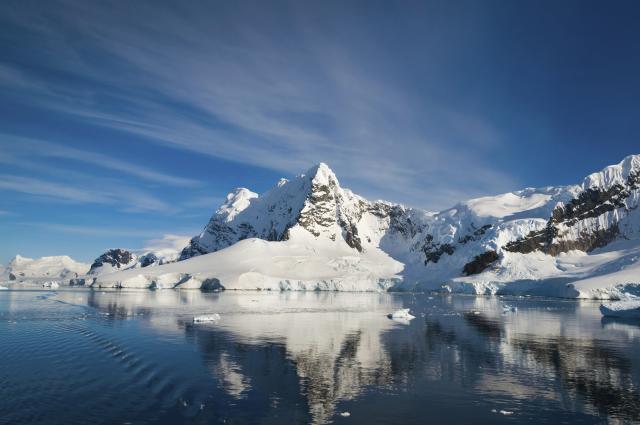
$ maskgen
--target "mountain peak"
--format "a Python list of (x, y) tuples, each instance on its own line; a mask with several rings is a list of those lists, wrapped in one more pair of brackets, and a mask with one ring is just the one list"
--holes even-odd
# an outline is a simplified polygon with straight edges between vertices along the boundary
[(320, 162), (305, 173), (307, 176), (311, 177), (312, 181), (317, 184), (328, 184), (330, 180), (332, 180), (337, 183), (338, 180), (335, 174), (327, 164), (323, 162)]
[(640, 155), (629, 155), (623, 159), (620, 163), (608, 166), (600, 171), (591, 174), (583, 180), (583, 187), (588, 188), (596, 188), (605, 189), (617, 184), (623, 186), (632, 180), (635, 181), (640, 178)]

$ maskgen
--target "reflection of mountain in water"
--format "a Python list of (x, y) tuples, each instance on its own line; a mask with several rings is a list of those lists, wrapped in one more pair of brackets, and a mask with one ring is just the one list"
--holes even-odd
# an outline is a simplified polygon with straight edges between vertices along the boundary
[[(394, 334), (388, 344), (394, 364), (404, 368), (413, 368), (417, 364), (429, 364), (426, 374), (432, 379), (454, 381), (465, 387), (471, 386), (477, 391), (490, 395), (500, 395), (512, 397), (525, 403), (534, 398), (556, 402), (564, 409), (583, 412), (591, 415), (635, 421), (640, 420), (640, 392), (638, 388), (640, 363), (636, 355), (640, 339), (640, 327), (626, 324), (610, 323), (596, 335), (589, 328), (588, 321), (599, 321), (599, 317), (582, 317), (580, 305), (571, 303), (563, 306), (579, 317), (573, 325), (566, 321), (567, 311), (554, 312), (541, 308), (519, 310), (518, 314), (503, 315), (500, 300), (479, 298), (457, 307), (460, 314), (456, 316), (428, 315), (423, 332), (409, 335)], [(396, 350), (404, 344), (417, 348), (407, 354), (407, 350)], [(396, 356), (405, 356), (401, 361), (395, 361)], [(611, 335), (612, 330), (618, 331), (619, 335)], [(403, 373), (394, 369), (393, 374)]]
[[(270, 346), (282, 347), (275, 362), (288, 362), (294, 367), (299, 380), (301, 393), (306, 399), (313, 423), (327, 423), (335, 413), (336, 404), (342, 400), (350, 400), (357, 396), (366, 385), (388, 385), (391, 379), (389, 358), (380, 341), (380, 334), (393, 327), (394, 323), (385, 317), (384, 312), (395, 307), (391, 298), (383, 295), (367, 296), (363, 304), (349, 302), (345, 297), (338, 297), (332, 301), (326, 294), (288, 294), (287, 303), (295, 303), (297, 312), (288, 312), (241, 314), (227, 314), (215, 327), (197, 326), (189, 328), (189, 332), (196, 332), (199, 344), (208, 356), (219, 357), (218, 363), (229, 356), (217, 347), (200, 343), (206, 340), (208, 334), (226, 332), (235, 344), (265, 347), (262, 358), (252, 357), (252, 362), (264, 362), (265, 366), (273, 361), (274, 350), (265, 348)], [(230, 375), (223, 378), (224, 382), (238, 382), (241, 369), (238, 365)], [(281, 308), (282, 304), (279, 300), (274, 307)], [(250, 378), (246, 377), (241, 380), (248, 383)], [(217, 374), (225, 369), (218, 367)], [(262, 311), (265, 306), (255, 306)], [(260, 298), (256, 303), (264, 302)]]
[[(250, 391), (261, 394), (270, 394), (270, 404), (284, 397), (296, 398), (302, 396), (307, 403), (312, 423), (326, 423), (333, 417), (338, 401), (355, 399), (367, 385), (385, 386), (391, 383), (390, 360), (381, 342), (381, 334), (399, 325), (386, 317), (387, 313), (402, 306), (399, 299), (385, 294), (345, 294), (295, 292), (271, 294), (223, 294), (219, 296), (192, 291), (177, 293), (173, 291), (158, 291), (151, 295), (139, 296), (136, 292), (124, 296), (90, 296), (89, 304), (107, 312), (114, 318), (140, 317), (163, 327), (182, 328), (190, 339), (200, 348), (210, 371), (226, 394), (237, 400), (247, 398)], [(188, 320), (198, 313), (212, 312), (212, 307), (223, 316), (220, 321), (211, 325), (191, 325)], [(175, 308), (177, 302), (185, 302), (186, 295), (189, 306), (189, 316)], [(297, 384), (279, 385), (283, 379), (290, 380), (291, 371), (295, 372)], [(152, 305), (167, 306), (158, 319), (152, 316), (161, 314)], [(172, 323), (167, 323), (167, 312), (174, 315)], [(298, 387), (298, 395), (291, 394), (291, 387)]]
[[(582, 413), (622, 421), (640, 421), (640, 360), (636, 354), (640, 346), (640, 326), (616, 322), (602, 322), (594, 305), (554, 301), (519, 300), (518, 313), (502, 314), (504, 302), (497, 298), (440, 297), (430, 300), (426, 297), (403, 298), (382, 294), (287, 293), (269, 294), (205, 294), (189, 291), (185, 293), (171, 291), (137, 295), (97, 294), (89, 297), (89, 304), (118, 318), (135, 316), (161, 330), (182, 333), (197, 347), (218, 385), (235, 404), (249, 401), (253, 414), (273, 421), (279, 418), (272, 413), (281, 405), (297, 411), (294, 416), (280, 419), (298, 422), (327, 423), (335, 415), (340, 402), (366, 396), (363, 389), (398, 386), (410, 393), (428, 385), (436, 389), (441, 381), (472, 392), (477, 399), (509, 401), (533, 422), (540, 409)], [(400, 307), (401, 300), (420, 316), (408, 326), (397, 325), (384, 317), (386, 313)], [(192, 315), (217, 312), (223, 316), (217, 324), (193, 326), (190, 322)]]

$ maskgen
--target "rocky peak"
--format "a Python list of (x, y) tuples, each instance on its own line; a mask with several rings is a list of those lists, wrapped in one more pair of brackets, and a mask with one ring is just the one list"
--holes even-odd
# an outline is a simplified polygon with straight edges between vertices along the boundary
[(584, 190), (591, 189), (597, 189), (604, 190), (609, 189), (615, 185), (619, 185), (623, 186), (628, 185), (630, 181), (640, 175), (640, 155), (629, 155), (623, 159), (620, 163), (609, 166), (598, 172), (591, 174), (585, 178), (582, 185)]
[(181, 260), (215, 251), (229, 246), (243, 239), (254, 237), (272, 241), (290, 239), (292, 227), (300, 227), (316, 237), (327, 237), (334, 241), (342, 236), (352, 248), (362, 249), (357, 234), (356, 223), (366, 209), (366, 201), (347, 190), (341, 188), (335, 173), (324, 163), (319, 163), (302, 174), (290, 180), (282, 179), (267, 192), (259, 196), (246, 189), (239, 189), (228, 195), (226, 201), (213, 216), (201, 234), (193, 238), (180, 256)]
[(335, 173), (324, 163), (320, 163), (308, 171), (306, 175), (311, 176), (311, 187), (297, 221), (300, 226), (316, 237), (324, 236), (335, 242), (339, 236), (343, 238), (348, 245), (359, 251), (363, 251), (362, 243), (359, 236), (357, 224), (364, 213), (369, 209), (370, 205), (367, 201), (348, 190), (341, 188)]
[(305, 173), (306, 176), (310, 176), (313, 184), (316, 185), (329, 185), (331, 181), (338, 185), (338, 180), (335, 174), (326, 163), (320, 162)]
[(124, 249), (119, 248), (117, 249), (111, 249), (99, 256), (93, 263), (88, 274), (95, 274), (98, 269), (106, 265), (109, 265), (114, 268), (120, 269), (129, 265), (137, 259), (136, 255), (129, 251)]

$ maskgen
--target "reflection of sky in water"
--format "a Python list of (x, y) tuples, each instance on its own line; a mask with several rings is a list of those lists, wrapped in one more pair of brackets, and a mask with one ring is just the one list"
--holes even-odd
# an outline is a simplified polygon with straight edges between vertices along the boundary
[[(640, 326), (633, 323), (602, 321), (595, 303), (487, 297), (325, 293), (237, 293), (205, 294), (198, 291), (68, 291), (48, 292), (8, 291), (0, 295), (0, 329), (2, 364), (0, 397), (10, 408), (12, 422), (45, 423), (53, 417), (77, 423), (145, 422), (150, 423), (212, 422), (228, 420), (232, 423), (269, 423), (388, 422), (422, 423), (426, 415), (437, 423), (493, 423), (512, 420), (541, 423), (640, 420), (640, 355)], [(404, 305), (418, 317), (407, 326), (387, 319), (384, 315)], [(221, 313), (221, 320), (215, 324), (192, 325), (194, 314)], [(517, 312), (502, 313), (504, 304), (517, 305)], [(71, 399), (77, 400), (75, 409), (65, 409)], [(351, 418), (340, 417), (341, 411), (351, 411)], [(514, 412), (508, 416), (500, 415), (499, 410)]]

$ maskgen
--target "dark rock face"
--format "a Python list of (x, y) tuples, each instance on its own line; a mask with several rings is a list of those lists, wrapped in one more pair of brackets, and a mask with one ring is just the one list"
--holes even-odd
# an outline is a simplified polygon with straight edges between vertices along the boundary
[(595, 217), (605, 213), (625, 206), (623, 200), (628, 194), (623, 186), (617, 184), (605, 191), (594, 189), (589, 189), (581, 193), (578, 197), (573, 199), (565, 206), (554, 209), (551, 219), (552, 223), (560, 223), (564, 222), (569, 226), (573, 225), (583, 219)]
[[(389, 226), (390, 230), (399, 233), (409, 240), (413, 238), (420, 233), (425, 229), (421, 225), (412, 220), (410, 215), (405, 208), (398, 205), (389, 206), (384, 204), (376, 204), (380, 209), (386, 213), (390, 220)], [(376, 214), (380, 217), (382, 215)]]
[(17, 278), (13, 273), (9, 273), (9, 280), (12, 281), (17, 280)]
[(112, 249), (106, 252), (96, 259), (92, 265), (90, 269), (89, 273), (94, 270), (106, 264), (109, 264), (114, 267), (119, 268), (123, 265), (129, 264), (134, 259), (134, 255), (130, 252), (126, 250), (118, 248), (120, 249)]
[(490, 266), (493, 263), (499, 259), (499, 256), (496, 251), (491, 250), (475, 256), (473, 260), (465, 265), (463, 269), (463, 273), (467, 276), (480, 273)]
[(618, 236), (619, 232), (619, 227), (615, 225), (609, 228), (603, 229), (598, 229), (591, 232), (582, 232), (578, 238), (574, 240), (556, 240), (554, 243), (554, 238), (558, 233), (558, 229), (549, 223), (543, 230), (530, 232), (526, 237), (509, 243), (502, 248), (508, 251), (526, 254), (536, 251), (540, 251), (553, 256), (572, 250), (579, 250), (589, 252), (597, 248), (604, 247)]
[(152, 253), (148, 253), (140, 258), (140, 266), (143, 267), (147, 267), (154, 264), (158, 264), (159, 260), (156, 255)]
[(487, 231), (492, 228), (492, 224), (488, 224), (474, 230), (471, 234), (465, 235), (464, 237), (460, 238), (458, 242), (461, 244), (465, 244), (472, 241), (476, 241), (480, 239), (486, 232)]
[(364, 251), (363, 250), (362, 243), (359, 237), (357, 227), (354, 223), (347, 222), (340, 220), (339, 223), (343, 230), (343, 237), (348, 245), (352, 248), (356, 249), (360, 252)]
[(84, 278), (73, 278), (69, 280), (69, 285), (72, 286), (84, 286), (86, 282)]
[(457, 244), (463, 245), (473, 241), (477, 241), (481, 239), (488, 230), (492, 228), (492, 224), (487, 224), (477, 228), (471, 223), (471, 229), (468, 229), (469, 233), (459, 238), (457, 243), (441, 243), (443, 244), (434, 243), (434, 237), (428, 233), (425, 238), (421, 248), (425, 256), (424, 264), (433, 263), (437, 263), (444, 254), (453, 255), (457, 248)]
[(508, 251), (527, 254), (536, 251), (540, 251), (553, 256), (572, 250), (579, 250), (587, 252), (606, 245), (616, 238), (619, 233), (619, 228), (616, 222), (607, 228), (598, 228), (588, 232), (581, 232), (577, 238), (572, 240), (566, 240), (556, 237), (560, 236), (560, 226), (571, 227), (576, 225), (582, 220), (598, 217), (608, 212), (618, 209), (626, 209), (625, 201), (630, 195), (632, 190), (640, 188), (640, 173), (630, 173), (625, 185), (616, 184), (605, 190), (591, 188), (584, 191), (565, 205), (556, 207), (543, 230), (529, 232), (525, 237), (507, 244), (502, 248)]
[(422, 249), (423, 253), (424, 251), (425, 259), (424, 263), (426, 266), (429, 262), (436, 263), (438, 262), (443, 254), (453, 255), (455, 251), (455, 247), (451, 244), (447, 243), (442, 244), (438, 244), (433, 242), (433, 235), (428, 234), (425, 239)]
[(204, 291), (220, 291), (225, 289), (223, 285), (221, 283), (219, 279), (215, 278), (210, 278), (203, 281), (200, 289)]
[(553, 239), (557, 234), (557, 230), (549, 220), (546, 227), (542, 230), (529, 232), (525, 237), (508, 243), (503, 247), (506, 251), (513, 252), (517, 252), (525, 254), (537, 251), (541, 251), (546, 253), (550, 253)]
[(197, 238), (193, 237), (188, 246), (185, 247), (181, 252), (179, 257), (179, 261), (194, 257), (208, 253), (206, 250), (199, 245)]
[(308, 198), (308, 203), (312, 206), (301, 212), (297, 222), (304, 228), (315, 236), (320, 236), (319, 227), (327, 227), (334, 223), (335, 211), (335, 207), (331, 208), (335, 203), (335, 198), (331, 189), (328, 185), (319, 185), (313, 182), (311, 192)]
[[(328, 184), (319, 184), (313, 181), (310, 193), (305, 204), (305, 208), (301, 212), (297, 220), (298, 224), (316, 237), (320, 236), (323, 229), (327, 229), (336, 223), (342, 228), (342, 236), (349, 246), (361, 252), (363, 251), (362, 243), (359, 236), (356, 224), (361, 218), (363, 213), (367, 207), (364, 203), (360, 204), (358, 210), (351, 216), (347, 215), (343, 210), (342, 206), (344, 201), (338, 191), (338, 183), (332, 178), (328, 178)], [(338, 235), (333, 235), (328, 236), (334, 241)]]

